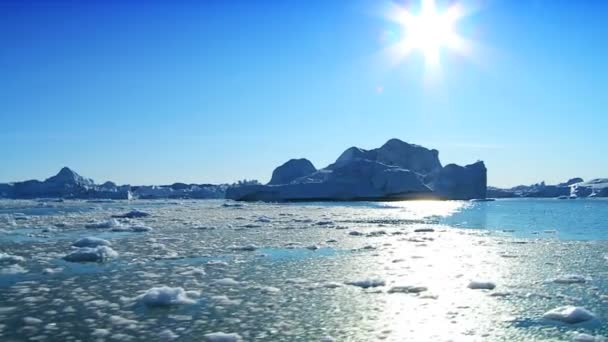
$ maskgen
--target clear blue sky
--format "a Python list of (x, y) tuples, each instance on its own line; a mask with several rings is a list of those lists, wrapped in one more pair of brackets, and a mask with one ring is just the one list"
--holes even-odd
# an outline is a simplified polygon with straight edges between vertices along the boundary
[(380, 55), (396, 25), (381, 15), (386, 4), (374, 0), (334, 1), (317, 0), (301, 1), (42, 1), (0, 1), (0, 182), (48, 177), (66, 165), (99, 182), (107, 180), (135, 184), (186, 182), (230, 182), (247, 177), (267, 181), (274, 167), (293, 157), (307, 157), (318, 167), (326, 166), (350, 145), (373, 149), (393, 137), (440, 150), (441, 162), (465, 164), (484, 159), (489, 170), (489, 184), (502, 186), (541, 181), (556, 182), (572, 177), (608, 177), (608, 138), (608, 23), (606, 19), (607, 1), (529, 1), (491, 0), (464, 4), (478, 10), (459, 22), (458, 32), (476, 42), (477, 48), (469, 59), (445, 50), (441, 57), (441, 77), (427, 83), (421, 54), (413, 54), (391, 69)]

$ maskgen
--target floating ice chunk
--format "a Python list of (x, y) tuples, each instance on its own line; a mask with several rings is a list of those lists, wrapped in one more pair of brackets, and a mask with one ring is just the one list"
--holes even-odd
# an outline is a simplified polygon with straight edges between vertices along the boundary
[(24, 317), (23, 320), (24, 324), (29, 325), (37, 325), (42, 323), (43, 321), (40, 319), (32, 317)]
[(117, 257), (118, 253), (111, 248), (107, 246), (103, 246), (91, 247), (85, 247), (79, 248), (65, 256), (63, 259), (67, 261), (74, 262), (101, 262), (106, 260), (110, 258)]
[(336, 340), (333, 337), (329, 336), (326, 336), (322, 337), (320, 341), (323, 342), (333, 342)]
[(397, 286), (390, 288), (387, 293), (418, 293), (423, 292), (428, 290), (426, 287), (422, 286)]
[(211, 299), (216, 305), (223, 306), (235, 306), (240, 304), (242, 300), (234, 299), (230, 299), (226, 296), (224, 295), (220, 295), (222, 296), (215, 296), (211, 297)]
[(111, 243), (108, 241), (100, 238), (94, 237), (85, 237), (78, 240), (72, 244), (72, 246), (77, 247), (88, 247), (107, 246), (111, 246)]
[(363, 288), (367, 288), (383, 286), (385, 285), (385, 281), (380, 279), (373, 279), (369, 278), (371, 279), (366, 279), (347, 282), (346, 283), (346, 284)]
[(264, 287), (260, 288), (261, 292), (267, 294), (275, 294), (280, 292), (281, 290), (278, 288), (270, 286), (266, 286), (268, 287)]
[(549, 311), (544, 314), (543, 318), (550, 320), (557, 321), (570, 324), (574, 324), (597, 319), (595, 315), (584, 308), (580, 307), (570, 306), (562, 306)]
[(113, 315), (109, 317), (110, 323), (113, 325), (132, 325), (137, 324), (137, 321), (128, 319), (125, 318), (117, 315)]
[(242, 340), (241, 336), (235, 333), (234, 333), (213, 332), (215, 333), (209, 333), (204, 335), (204, 337), (205, 341), (210, 342), (235, 342), (242, 341)]
[(161, 286), (159, 287), (154, 287), (146, 291), (144, 294), (137, 297), (141, 302), (148, 306), (164, 306), (184, 304), (192, 304), (196, 301), (188, 297), (188, 293), (183, 288), (179, 287), (173, 287)]
[(607, 340), (604, 336), (596, 335), (591, 335), (583, 333), (575, 333), (572, 337), (572, 341), (575, 342), (606, 342), (608, 339)]
[(212, 282), (212, 284), (216, 285), (225, 286), (237, 286), (241, 283), (231, 278), (221, 278), (223, 279), (218, 279)]
[(14, 264), (25, 261), (25, 258), (24, 258), (20, 256), (3, 253), (0, 252), (0, 263), (10, 264)]
[(232, 250), (239, 251), (255, 251), (257, 248), (257, 246), (250, 244), (251, 245), (239, 246), (235, 246), (231, 247)]
[(141, 225), (137, 225), (135, 226), (131, 226), (130, 229), (131, 231), (136, 232), (148, 232), (153, 230), (153, 228), (146, 226)]
[(432, 232), (436, 231), (432, 228), (418, 228), (413, 231), (415, 232)]
[(27, 272), (27, 269), (26, 269), (21, 266), (17, 264), (13, 264), (3, 268), (0, 268), (0, 274), (9, 275), (13, 275)]
[(497, 285), (493, 282), (485, 280), (472, 280), (468, 285), (469, 290), (470, 289), (482, 289), (493, 290), (496, 286)]
[(116, 218), (139, 218), (146, 217), (150, 216), (150, 214), (142, 211), (137, 210), (133, 210), (131, 211), (121, 215), (114, 215), (111, 217)]
[(335, 288), (342, 287), (342, 284), (337, 282), (327, 282), (322, 285), (322, 287), (329, 288)]
[(568, 275), (566, 275), (550, 280), (553, 282), (559, 284), (577, 284), (584, 283), (589, 280), (588, 279), (580, 275), (572, 274)]
[(121, 228), (124, 226), (119, 221), (113, 218), (109, 220), (108, 221), (98, 222), (87, 224), (86, 223), (85, 228), (92, 229), (102, 229), (117, 228)]
[(99, 338), (102, 338), (109, 335), (110, 333), (111, 332), (107, 329), (103, 329), (99, 328), (98, 329), (94, 329), (94, 330), (91, 335), (91, 336)]

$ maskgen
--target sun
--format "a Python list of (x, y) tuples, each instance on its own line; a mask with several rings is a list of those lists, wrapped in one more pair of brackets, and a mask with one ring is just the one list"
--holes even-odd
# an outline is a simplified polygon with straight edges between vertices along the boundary
[(434, 0), (422, 0), (421, 7), (418, 13), (413, 13), (402, 7), (394, 7), (389, 15), (390, 18), (400, 24), (402, 31), (402, 38), (397, 44), (399, 54), (403, 57), (410, 54), (413, 50), (421, 52), (427, 65), (432, 66), (436, 66), (440, 64), (440, 57), (442, 49), (462, 50), (464, 41), (456, 31), (456, 25), (459, 19), (463, 18), (463, 12), (460, 4), (455, 4), (443, 11), (439, 11)]

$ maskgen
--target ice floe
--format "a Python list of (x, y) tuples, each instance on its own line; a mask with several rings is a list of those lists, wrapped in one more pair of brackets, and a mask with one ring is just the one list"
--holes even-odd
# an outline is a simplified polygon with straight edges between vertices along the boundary
[(597, 319), (597, 318), (594, 314), (582, 307), (570, 306), (563, 306), (551, 310), (546, 312), (542, 317), (549, 320), (557, 321), (570, 324), (574, 324)]
[(122, 228), (123, 224), (117, 220), (113, 218), (112, 219), (105, 221), (90, 223), (85, 225), (85, 228), (92, 229), (105, 229), (118, 228)]
[(116, 218), (141, 218), (150, 216), (150, 214), (142, 211), (137, 210), (133, 210), (121, 215), (114, 215), (111, 217)]

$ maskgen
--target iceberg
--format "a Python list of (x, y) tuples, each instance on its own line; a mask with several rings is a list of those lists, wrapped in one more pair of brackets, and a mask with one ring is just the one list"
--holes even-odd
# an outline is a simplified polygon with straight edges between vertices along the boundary
[(562, 306), (549, 311), (544, 314), (543, 318), (550, 320), (557, 321), (569, 324), (575, 324), (583, 322), (597, 319), (595, 315), (584, 308), (580, 307), (570, 306)]
[(487, 171), (482, 161), (464, 167), (453, 164), (442, 167), (438, 157), (438, 151), (407, 143), (397, 139), (391, 139), (380, 148), (369, 150), (352, 147), (343, 152), (334, 163), (319, 171), (306, 159), (291, 160), (275, 169), (271, 182), (266, 185), (256, 184), (240, 184), (227, 188), (226, 198), (241, 201), (307, 201), (328, 200), (332, 201), (371, 200), (397, 200), (419, 198), (465, 199), (482, 198), (486, 196)]

